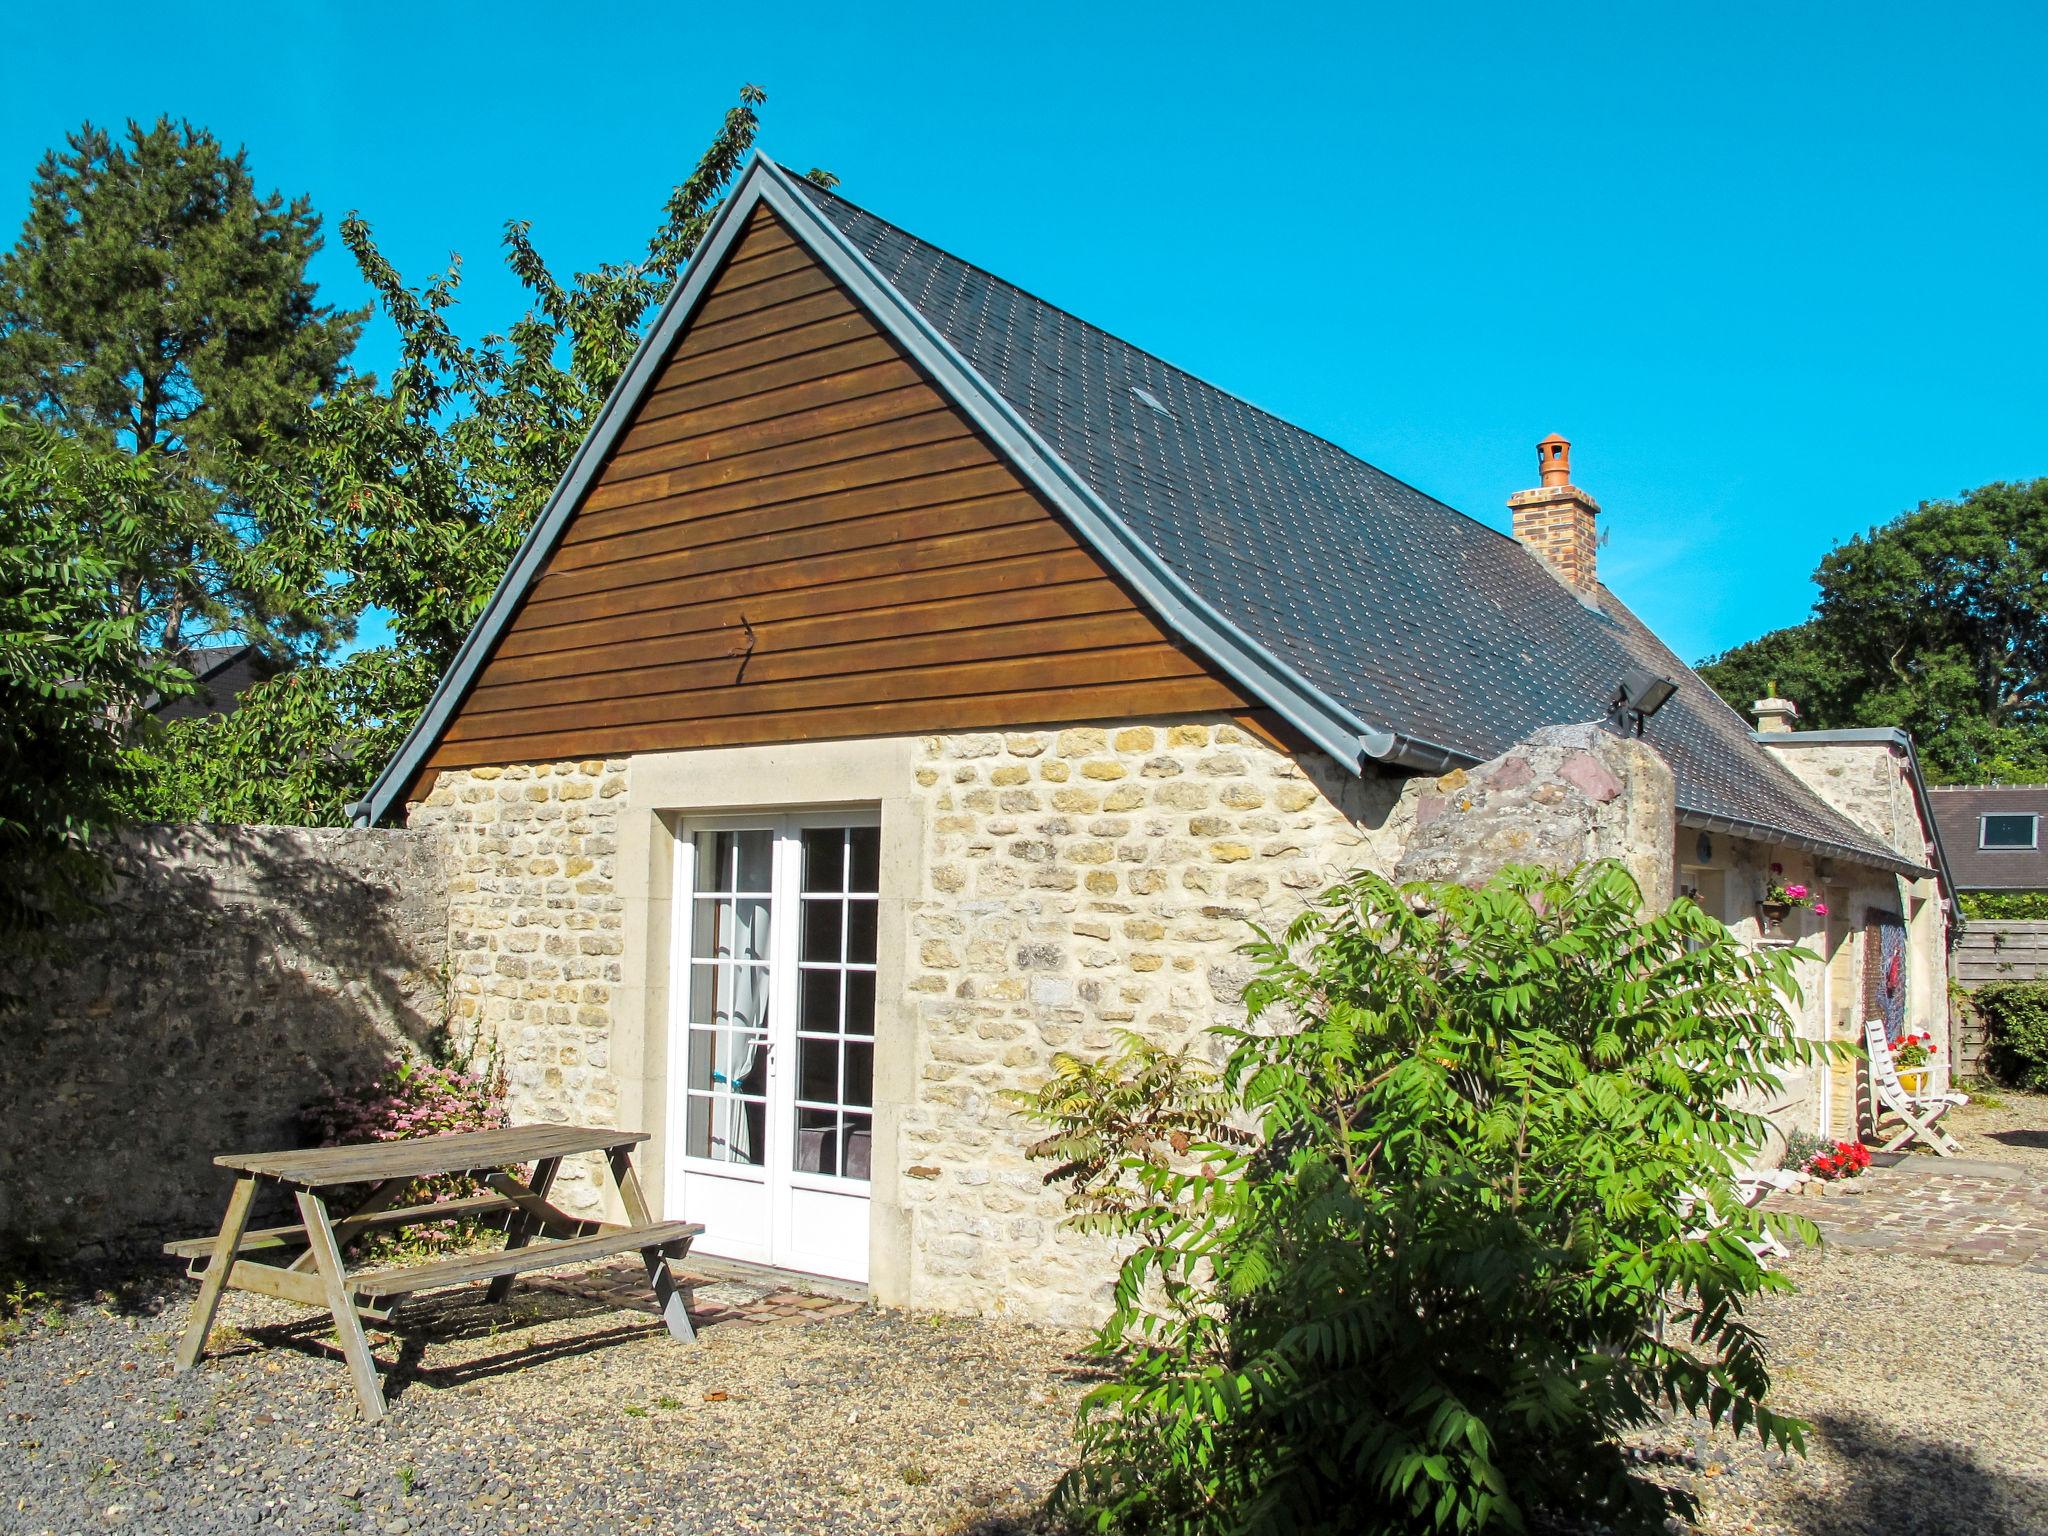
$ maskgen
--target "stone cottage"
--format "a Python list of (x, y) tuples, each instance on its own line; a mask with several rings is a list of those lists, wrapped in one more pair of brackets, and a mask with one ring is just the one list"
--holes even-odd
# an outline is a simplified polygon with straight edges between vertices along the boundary
[[(458, 1032), (501, 1050), (520, 1115), (645, 1127), (657, 1199), (708, 1228), (704, 1251), (862, 1281), (883, 1301), (1074, 1319), (1095, 1310), (1109, 1275), (1098, 1254), (1064, 1234), (998, 1090), (1039, 1081), (1055, 1049), (1100, 1049), (1119, 1025), (1178, 1042), (1239, 1012), (1247, 920), (1276, 922), (1345, 870), (1465, 873), (1515, 857), (1623, 856), (1656, 894), (1690, 888), (1757, 942), (1819, 942), (1809, 1027), (1854, 1027), (1858, 981), (1889, 922), (1909, 939), (1913, 1018), (1943, 995), (1937, 862), (1900, 797), (1896, 748), (1754, 735), (1597, 580), (1596, 502), (1571, 482), (1568, 443), (1542, 443), (1539, 486), (1513, 498), (1513, 539), (757, 157), (720, 215), (411, 737), (359, 811), (436, 831), (450, 854), (452, 1003)], [(1758, 932), (1760, 879), (1774, 861), (1828, 895), (1831, 912)], [(1847, 1084), (1795, 1083), (1778, 1111), (1790, 1124), (1835, 1125), (1854, 1109)]]

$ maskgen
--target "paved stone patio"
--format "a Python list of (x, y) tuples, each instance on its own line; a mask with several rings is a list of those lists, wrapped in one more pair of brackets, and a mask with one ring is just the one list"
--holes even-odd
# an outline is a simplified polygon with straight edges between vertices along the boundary
[(1807, 1217), (1820, 1227), (1827, 1241), (1840, 1247), (1919, 1255), (1961, 1263), (1991, 1264), (2048, 1274), (2048, 1177), (2036, 1168), (2016, 1163), (1914, 1155), (1889, 1166), (1874, 1166), (1862, 1177), (1829, 1185), (1812, 1185), (1798, 1197), (1774, 1196), (1769, 1208)]
[[(700, 1330), (725, 1324), (798, 1324), (842, 1317), (858, 1311), (863, 1303), (835, 1287), (813, 1289), (802, 1285), (729, 1274), (691, 1270), (687, 1263), (678, 1267), (678, 1278), (691, 1287), (689, 1310), (693, 1325)], [(638, 1258), (628, 1257), (571, 1271), (544, 1272), (528, 1278), (524, 1286), (617, 1310), (659, 1314)]]

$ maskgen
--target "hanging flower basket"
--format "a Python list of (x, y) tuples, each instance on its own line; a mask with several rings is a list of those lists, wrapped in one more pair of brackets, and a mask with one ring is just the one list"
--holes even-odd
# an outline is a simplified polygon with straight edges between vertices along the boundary
[(1794, 908), (1810, 909), (1820, 916), (1826, 916), (1830, 908), (1804, 883), (1786, 883), (1782, 864), (1772, 863), (1764, 892), (1757, 902), (1762, 930), (1765, 934), (1776, 933)]

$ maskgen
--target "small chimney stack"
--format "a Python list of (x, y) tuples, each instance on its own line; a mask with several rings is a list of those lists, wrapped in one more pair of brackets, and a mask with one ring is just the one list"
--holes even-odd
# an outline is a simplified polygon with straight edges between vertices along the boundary
[(1799, 713), (1793, 700), (1779, 696), (1774, 679), (1767, 687), (1767, 697), (1753, 701), (1752, 710), (1756, 723), (1756, 731), (1760, 734), (1790, 733), (1796, 730), (1796, 721)]
[(1545, 562), (1565, 584), (1584, 596), (1598, 588), (1595, 521), (1600, 507), (1587, 493), (1570, 483), (1570, 442), (1554, 432), (1538, 444), (1540, 486), (1509, 496), (1514, 537)]

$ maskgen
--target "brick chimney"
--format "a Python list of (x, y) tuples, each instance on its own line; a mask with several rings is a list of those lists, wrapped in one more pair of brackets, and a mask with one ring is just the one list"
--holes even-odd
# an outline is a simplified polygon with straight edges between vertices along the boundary
[(1591, 594), (1597, 586), (1595, 519), (1600, 507), (1587, 493), (1570, 483), (1570, 442), (1554, 432), (1538, 443), (1540, 487), (1511, 494), (1509, 499), (1514, 537), (1544, 561), (1562, 581), (1581, 594)]
[(1766, 688), (1767, 697), (1753, 701), (1752, 710), (1756, 723), (1756, 731), (1761, 734), (1789, 733), (1795, 731), (1798, 712), (1795, 702), (1779, 695), (1774, 680)]

